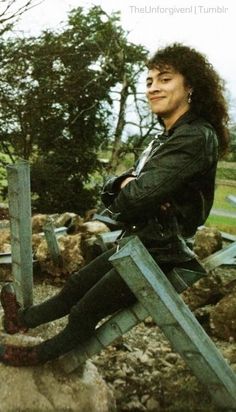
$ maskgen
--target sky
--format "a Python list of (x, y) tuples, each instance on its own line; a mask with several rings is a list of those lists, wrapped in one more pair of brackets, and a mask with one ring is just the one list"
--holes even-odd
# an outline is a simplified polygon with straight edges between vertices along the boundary
[(79, 6), (89, 8), (95, 5), (99, 5), (107, 12), (120, 11), (122, 27), (129, 32), (128, 38), (131, 42), (144, 45), (152, 53), (157, 49), (173, 42), (181, 42), (196, 49), (205, 54), (218, 72), (225, 81), (231, 97), (231, 113), (236, 122), (236, 62), (234, 40), (236, 36), (236, 2), (231, 0), (206, 0), (202, 1), (194, 0), (124, 0), (119, 2), (115, 0), (44, 0), (41, 4), (27, 12), (18, 23), (17, 30), (27, 34), (38, 35), (43, 29), (50, 28), (54, 29), (62, 27), (62, 22), (66, 22), (68, 11)]

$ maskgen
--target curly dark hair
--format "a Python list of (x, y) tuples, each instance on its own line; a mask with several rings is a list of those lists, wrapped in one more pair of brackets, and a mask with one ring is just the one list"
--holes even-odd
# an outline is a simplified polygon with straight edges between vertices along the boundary
[(226, 153), (229, 143), (229, 133), (228, 124), (229, 120), (228, 107), (224, 94), (225, 90), (225, 82), (218, 74), (208, 60), (206, 56), (197, 51), (193, 48), (184, 45), (180, 43), (174, 43), (164, 48), (160, 49), (148, 60), (146, 65), (149, 69), (158, 68), (162, 68), (166, 66), (170, 66), (183, 75), (186, 82), (193, 90), (191, 105), (191, 110), (198, 115), (206, 119), (214, 128), (217, 134), (219, 145), (219, 153), (222, 157)]

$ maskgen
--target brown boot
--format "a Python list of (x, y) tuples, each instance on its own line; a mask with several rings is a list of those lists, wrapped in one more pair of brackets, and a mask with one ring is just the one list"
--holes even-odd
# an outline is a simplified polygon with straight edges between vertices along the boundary
[(39, 352), (37, 346), (29, 347), (23, 347), (11, 345), (4, 345), (0, 344), (0, 362), (1, 362), (7, 365), (16, 366), (32, 366), (44, 363), (41, 359), (40, 361)]
[(13, 285), (10, 283), (6, 283), (2, 288), (0, 296), (0, 300), (4, 311), (4, 316), (3, 325), (6, 332), (10, 334), (14, 334), (19, 332), (22, 333), (26, 332), (28, 329), (26, 325), (25, 326), (22, 319), (21, 321), (20, 310), (20, 305), (17, 301)]

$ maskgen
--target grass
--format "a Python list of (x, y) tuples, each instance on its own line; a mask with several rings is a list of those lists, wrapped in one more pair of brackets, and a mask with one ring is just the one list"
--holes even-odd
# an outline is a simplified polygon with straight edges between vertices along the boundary
[(215, 198), (213, 208), (218, 209), (223, 209), (227, 211), (235, 212), (236, 214), (236, 206), (235, 206), (232, 204), (226, 199), (228, 195), (232, 195), (236, 196), (236, 187), (229, 186), (225, 185), (217, 184), (217, 186), (215, 192)]
[(220, 161), (219, 163), (218, 161), (217, 174), (217, 179), (224, 179), (235, 180), (236, 182), (236, 162), (232, 162)]
[(236, 234), (236, 218), (228, 218), (221, 216), (210, 216), (207, 220), (205, 224), (207, 226), (211, 227), (215, 227), (219, 230), (232, 234)]
[[(227, 195), (232, 195), (236, 196), (236, 187), (218, 183), (216, 187), (215, 193), (215, 197), (213, 207), (215, 209), (222, 209), (229, 212), (236, 212), (236, 207), (227, 200)], [(222, 216), (210, 215), (206, 223), (207, 226), (214, 226), (221, 230), (232, 234), (236, 234), (236, 218)], [(223, 161), (218, 163), (217, 178), (222, 179), (231, 180), (236, 183), (236, 162), (227, 162)]]
[[(229, 212), (236, 212), (236, 206), (235, 206), (225, 199), (228, 195), (232, 195), (236, 196), (236, 187), (218, 184), (215, 193), (215, 198), (213, 206), (214, 209), (222, 209)], [(206, 223), (207, 226), (213, 226), (218, 228), (219, 230), (227, 232), (232, 234), (236, 234), (236, 218), (222, 216), (210, 215)]]

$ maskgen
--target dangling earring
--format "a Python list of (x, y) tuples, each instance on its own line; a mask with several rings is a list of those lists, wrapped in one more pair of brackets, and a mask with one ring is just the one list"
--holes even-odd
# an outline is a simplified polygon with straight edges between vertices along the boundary
[(188, 96), (188, 103), (190, 104), (192, 100), (192, 95), (193, 91), (191, 90), (190, 89)]

